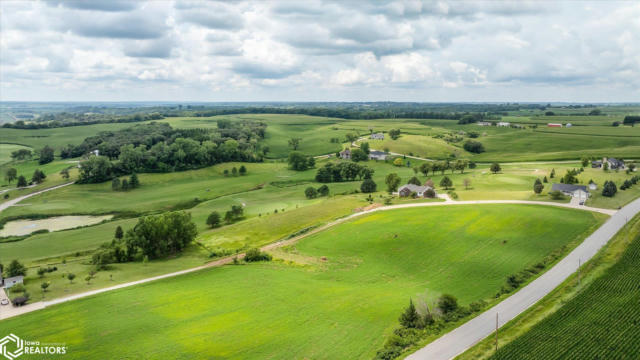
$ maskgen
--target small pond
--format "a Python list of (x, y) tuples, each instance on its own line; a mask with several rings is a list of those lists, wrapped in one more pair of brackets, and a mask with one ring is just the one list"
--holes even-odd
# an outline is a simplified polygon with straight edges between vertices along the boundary
[(28, 234), (36, 231), (46, 229), (50, 231), (50, 232), (96, 224), (108, 219), (112, 218), (112, 215), (105, 215), (103, 216), (65, 216), (53, 217), (44, 219), (30, 220), (29, 219), (9, 221), (4, 225), (3, 229), (0, 229), (0, 237), (29, 235)]

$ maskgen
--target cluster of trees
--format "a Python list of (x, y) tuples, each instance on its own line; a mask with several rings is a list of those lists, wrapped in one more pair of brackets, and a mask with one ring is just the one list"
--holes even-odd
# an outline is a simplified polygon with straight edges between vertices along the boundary
[(250, 248), (245, 254), (244, 261), (247, 262), (272, 261), (272, 256), (269, 254), (265, 252), (260, 251), (260, 249), (256, 248)]
[(401, 178), (399, 177), (397, 173), (389, 173), (385, 178), (385, 183), (387, 186), (387, 191), (390, 193), (397, 191), (398, 187), (399, 186), (401, 182)]
[(190, 213), (178, 211), (142, 217), (133, 228), (124, 233), (120, 227), (116, 230), (115, 237), (112, 242), (103, 244), (97, 252), (92, 256), (92, 262), (100, 268), (108, 264), (158, 258), (177, 253), (185, 249), (195, 238), (197, 234), (196, 225), (192, 222)]
[(377, 352), (375, 359), (385, 360), (398, 358), (407, 348), (417, 344), (420, 340), (429, 335), (438, 333), (444, 328), (446, 323), (453, 322), (466, 317), (474, 313), (481, 312), (488, 304), (484, 301), (477, 301), (472, 303), (467, 307), (459, 305), (456, 297), (449, 294), (443, 294), (436, 300), (435, 304), (430, 305), (425, 302), (420, 302), (417, 308), (412, 299), (411, 300), (398, 319), (400, 327), (394, 330), (393, 336), (385, 343), (384, 348)]
[(4, 277), (26, 276), (27, 270), (27, 268), (21, 263), (17, 260), (13, 259), (9, 264), (5, 270), (4, 265), (0, 263), (0, 275), (4, 274)]
[(223, 173), (225, 177), (230, 175), (235, 177), (239, 175), (242, 176), (246, 175), (247, 171), (247, 168), (243, 165), (241, 165), (239, 169), (235, 167), (232, 168), (231, 172), (227, 169), (224, 170)]
[(401, 131), (400, 129), (390, 129), (388, 133), (390, 137), (392, 140), (396, 140), (400, 137)]
[(1, 126), (5, 128), (26, 129), (40, 129), (79, 126), (106, 123), (121, 123), (138, 122), (163, 119), (164, 117), (158, 113), (151, 113), (145, 114), (139, 113), (131, 115), (99, 114), (95, 113), (97, 108), (80, 110), (76, 113), (70, 112), (64, 112), (53, 114), (44, 114), (33, 121), (26, 123), (23, 121), (17, 121), (13, 123), (6, 123)]
[(305, 196), (307, 199), (311, 199), (316, 198), (319, 196), (328, 196), (329, 194), (329, 189), (327, 185), (326, 184), (321, 186), (317, 189), (315, 188), (310, 186), (305, 189)]
[(640, 123), (640, 116), (636, 115), (628, 115), (624, 117), (623, 123), (626, 125), (630, 125), (634, 126), (635, 123)]
[(127, 191), (130, 189), (134, 189), (140, 186), (140, 183), (138, 177), (136, 173), (132, 173), (128, 181), (126, 178), (121, 181), (118, 177), (113, 178), (112, 183), (112, 190), (115, 191), (121, 190), (123, 191)]
[[(21, 175), (18, 176), (17, 169), (13, 168), (9, 168), (5, 170), (5, 179), (9, 184), (15, 180), (17, 180), (17, 187), (21, 188), (29, 185), (29, 184), (25, 176)], [(46, 179), (46, 175), (42, 170), (36, 169), (33, 174), (31, 178), (31, 183), (38, 184), (42, 182)]]
[(348, 181), (354, 181), (357, 177), (360, 181), (362, 179), (371, 179), (374, 173), (374, 170), (366, 166), (351, 162), (341, 162), (337, 163), (328, 163), (318, 169), (315, 178), (316, 182), (326, 183)]
[(544, 186), (539, 178), (537, 178), (534, 183), (533, 188), (533, 190), (535, 194), (539, 194), (544, 190)]
[(54, 159), (54, 149), (47, 145), (46, 145), (40, 150), (39, 157), (39, 164), (41, 165), (49, 163), (53, 161)]
[(477, 141), (470, 140), (466, 142), (465, 142), (463, 146), (464, 149), (469, 152), (476, 153), (480, 153), (485, 152), (485, 149), (482, 143)]
[(560, 177), (560, 183), (569, 184), (575, 184), (579, 183), (579, 179), (576, 177), (584, 170), (580, 169), (569, 169), (561, 179)]
[(88, 160), (81, 163), (78, 183), (99, 183), (121, 175), (137, 172), (167, 172), (193, 169), (231, 161), (261, 162), (264, 154), (258, 151), (258, 140), (264, 133), (264, 125), (243, 123), (214, 131), (201, 129), (174, 130), (167, 124), (151, 123), (116, 132), (106, 132), (85, 140), (82, 144), (75, 147), (69, 146), (63, 150), (63, 157), (72, 157), (81, 155), (98, 148), (100, 156), (90, 156)]
[(617, 192), (617, 188), (616, 184), (612, 181), (605, 181), (602, 191), (602, 195), (608, 197), (614, 197)]
[[(228, 224), (241, 220), (244, 216), (244, 208), (240, 205), (232, 205), (230, 210), (225, 212), (224, 221)], [(206, 223), (209, 227), (214, 228), (221, 226), (223, 218), (218, 211), (212, 211), (207, 218)]]
[(315, 159), (311, 156), (304, 155), (303, 153), (297, 151), (293, 151), (289, 153), (288, 160), (289, 168), (293, 170), (299, 171), (303, 171), (315, 167)]
[(457, 170), (464, 174), (464, 171), (467, 167), (472, 169), (476, 167), (476, 163), (461, 159), (454, 162), (450, 162), (449, 160), (443, 161), (430, 162), (426, 162), (420, 165), (421, 166), (416, 169), (420, 172), (425, 176), (428, 176), (429, 172), (435, 173), (440, 171), (443, 176), (446, 170), (451, 170), (452, 173)]
[(640, 182), (640, 176), (636, 175), (629, 179), (626, 179), (624, 182), (620, 187), (621, 190), (625, 190), (629, 188), (638, 183), (639, 180)]

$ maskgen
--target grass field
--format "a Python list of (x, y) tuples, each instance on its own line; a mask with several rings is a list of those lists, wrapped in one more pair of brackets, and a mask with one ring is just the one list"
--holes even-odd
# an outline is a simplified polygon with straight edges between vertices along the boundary
[(540, 322), (523, 335), (501, 348), (490, 359), (634, 359), (640, 357), (640, 329), (638, 325), (640, 321), (640, 293), (637, 288), (640, 281), (640, 236), (636, 231), (635, 236), (617, 263), (611, 267), (557, 311)]
[(0, 332), (12, 332), (23, 338), (47, 342), (64, 342), (70, 347), (66, 357), (88, 359), (109, 357), (128, 358), (200, 358), (204, 356), (226, 358), (370, 358), (395, 326), (398, 315), (410, 296), (431, 299), (446, 291), (455, 294), (463, 304), (495, 294), (507, 276), (541, 260), (545, 255), (564, 246), (576, 245), (603, 217), (587, 212), (536, 206), (486, 205), (470, 207), (457, 206), (396, 210), (362, 217), (305, 239), (295, 246), (274, 253), (285, 260), (245, 266), (228, 266), (112, 292), (56, 306), (0, 322)]
[(2, 165), (11, 161), (11, 153), (18, 150), (23, 149), (31, 150), (31, 148), (26, 146), (10, 144), (4, 144), (0, 143), (0, 165)]
[(380, 150), (387, 149), (392, 152), (404, 154), (433, 159), (449, 158), (450, 154), (455, 154), (455, 157), (469, 158), (470, 154), (461, 148), (451, 145), (443, 140), (433, 138), (428, 136), (412, 135), (402, 135), (398, 140), (391, 140), (388, 136), (383, 140), (366, 140), (362, 142), (369, 142), (371, 148)]

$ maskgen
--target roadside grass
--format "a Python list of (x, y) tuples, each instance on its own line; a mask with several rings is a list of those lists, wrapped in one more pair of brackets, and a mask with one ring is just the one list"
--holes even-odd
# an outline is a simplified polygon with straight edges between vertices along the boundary
[[(65, 342), (70, 350), (65, 356), (73, 359), (161, 357), (200, 358), (204, 356), (243, 358), (371, 358), (396, 325), (398, 316), (410, 298), (423, 297), (430, 301), (444, 292), (452, 293), (465, 305), (472, 301), (493, 296), (505, 282), (507, 276), (539, 261), (553, 251), (580, 241), (603, 219), (601, 215), (567, 209), (520, 205), (484, 205), (471, 207), (455, 206), (387, 211), (364, 216), (311, 236), (283, 250), (291, 255), (285, 260), (242, 266), (226, 266), (115, 291), (55, 306), (0, 322), (0, 333), (10, 331), (22, 337), (45, 342)], [(107, 272), (99, 272), (96, 278), (104, 278)], [(301, 258), (310, 260), (298, 263)]]
[[(636, 216), (625, 225), (615, 237), (588, 262), (582, 265), (580, 272), (580, 282), (578, 282), (577, 272), (532, 307), (511, 321), (500, 328), (498, 345), (502, 355), (502, 348), (507, 347), (505, 351), (514, 350), (514, 345), (509, 345), (515, 340), (530, 337), (529, 332), (537, 329), (538, 324), (548, 318), (560, 315), (554, 315), (560, 310), (571, 304), (574, 298), (582, 296), (596, 280), (604, 278), (612, 267), (617, 264), (633, 242), (637, 242), (640, 231), (640, 216)], [(494, 356), (495, 350), (495, 338), (492, 336), (485, 339), (456, 358), (456, 360), (482, 360)], [(560, 349), (555, 341), (546, 343), (555, 349)], [(557, 332), (561, 337), (560, 331), (554, 329), (544, 335), (549, 337), (551, 332)], [(540, 354), (530, 349), (529, 354)], [(582, 337), (578, 334), (574, 334), (576, 340)], [(600, 299), (606, 301), (607, 296), (601, 296)], [(581, 330), (588, 330), (584, 326)], [(525, 347), (518, 347), (517, 351)], [(574, 313), (573, 318), (578, 314)], [(545, 342), (540, 342), (539, 346)]]

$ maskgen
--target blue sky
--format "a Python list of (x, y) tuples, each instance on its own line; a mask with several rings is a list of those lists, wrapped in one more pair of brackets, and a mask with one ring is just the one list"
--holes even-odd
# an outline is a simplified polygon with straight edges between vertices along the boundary
[(640, 2), (528, 2), (492, 1), (488, 2), (438, 1), (230, 1), (69, 1), (0, 1), (0, 100), (39, 101), (476, 101), (531, 101), (620, 102), (640, 100)]

